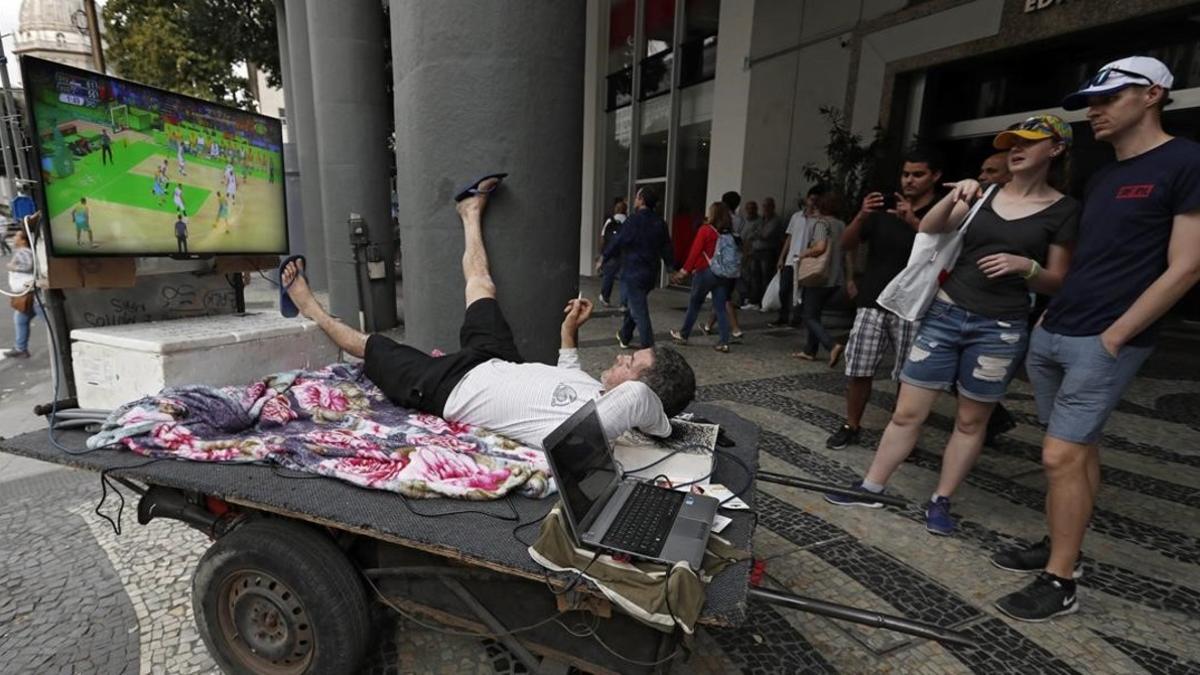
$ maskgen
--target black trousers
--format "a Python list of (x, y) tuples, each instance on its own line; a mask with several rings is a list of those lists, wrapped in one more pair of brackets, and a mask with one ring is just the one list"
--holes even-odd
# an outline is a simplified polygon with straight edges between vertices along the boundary
[(794, 276), (794, 267), (790, 265), (785, 265), (780, 271), (780, 278), (779, 293), (780, 307), (776, 322), (780, 324), (787, 324), (791, 322), (791, 314), (793, 310)]
[(364, 373), (392, 401), (400, 406), (442, 416), (446, 401), (456, 385), (472, 368), (493, 358), (520, 364), (524, 361), (517, 348), (511, 329), (494, 298), (482, 298), (472, 303), (466, 310), (460, 332), (460, 351), (440, 357), (434, 357), (413, 347), (399, 343), (380, 335), (371, 335), (367, 341), (364, 358)]

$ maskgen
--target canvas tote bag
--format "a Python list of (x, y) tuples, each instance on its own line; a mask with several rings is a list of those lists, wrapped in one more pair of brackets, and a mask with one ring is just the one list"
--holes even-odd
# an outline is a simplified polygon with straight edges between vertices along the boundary
[(943, 279), (943, 274), (952, 269), (961, 251), (963, 238), (969, 225), (985, 202), (990, 198), (997, 186), (992, 184), (983, 196), (974, 203), (961, 224), (956, 230), (936, 234), (917, 232), (907, 265), (882, 291), (876, 302), (881, 306), (907, 321), (918, 321), (925, 313), (935, 297)]
[[(822, 287), (828, 282), (830, 264), (832, 259), (831, 255), (834, 248), (832, 242), (828, 242), (824, 252), (817, 256), (800, 259), (796, 267), (795, 278), (796, 287)], [(812, 229), (815, 233), (817, 226), (824, 226), (832, 232), (828, 222), (823, 219), (817, 219), (814, 223)], [(813, 238), (810, 233), (809, 242), (813, 242)]]

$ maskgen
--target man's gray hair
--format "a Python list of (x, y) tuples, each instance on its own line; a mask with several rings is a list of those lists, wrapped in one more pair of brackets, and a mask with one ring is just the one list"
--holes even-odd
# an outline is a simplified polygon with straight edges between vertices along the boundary
[(654, 361), (652, 365), (641, 373), (637, 379), (649, 386), (659, 398), (668, 417), (672, 417), (683, 411), (694, 398), (696, 389), (695, 376), (693, 370), (684, 357), (672, 347), (656, 346), (653, 350)]

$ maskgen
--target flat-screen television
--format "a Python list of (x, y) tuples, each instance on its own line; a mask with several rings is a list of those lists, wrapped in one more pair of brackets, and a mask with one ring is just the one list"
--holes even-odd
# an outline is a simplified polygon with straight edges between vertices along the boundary
[(283, 254), (288, 250), (282, 154), (282, 132), (280, 120), (37, 58), (20, 58), (32, 134), (43, 183), (41, 210), (48, 217), (49, 247), (54, 256), (171, 256), (194, 257), (218, 254)]

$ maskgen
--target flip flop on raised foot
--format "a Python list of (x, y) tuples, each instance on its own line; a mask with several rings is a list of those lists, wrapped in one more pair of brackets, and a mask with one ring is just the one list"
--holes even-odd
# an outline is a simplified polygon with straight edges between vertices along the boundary
[[(470, 197), (481, 194), (487, 194), (493, 192), (501, 183), (508, 174), (503, 172), (485, 175), (477, 179), (461, 190), (454, 198), (454, 202), (460, 202)], [(486, 181), (493, 178), (498, 179), (496, 183), (489, 189), (485, 190), (480, 189), (480, 185)]]
[[(285, 258), (278, 267), (280, 310), (282, 316), (286, 318), (293, 318), (299, 314), (299, 310), (287, 292), (291, 282), (285, 284), (283, 280), (284, 272), (287, 266), (294, 261), (299, 261), (299, 273), (297, 277), (302, 275), (306, 277), (305, 267), (306, 265), (304, 255), (292, 255)], [(294, 282), (296, 277), (293, 277), (292, 282)]]

